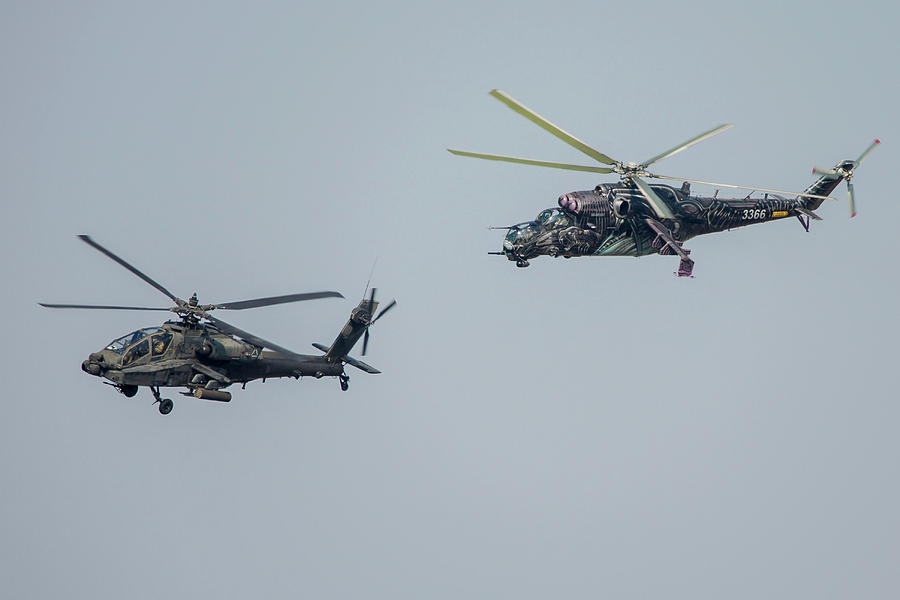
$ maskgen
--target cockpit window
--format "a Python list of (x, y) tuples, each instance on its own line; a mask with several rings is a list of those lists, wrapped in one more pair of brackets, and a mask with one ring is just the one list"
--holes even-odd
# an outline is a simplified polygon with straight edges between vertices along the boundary
[(558, 209), (544, 209), (537, 217), (537, 222), (545, 225), (551, 218), (555, 212), (559, 212)]
[(549, 209), (546, 209), (540, 213), (537, 218), (537, 222), (541, 224), (547, 230), (552, 230), (564, 228), (569, 226), (572, 224), (572, 220), (569, 215), (557, 208), (553, 208)]
[(162, 331), (162, 329), (158, 327), (154, 327), (150, 328), (146, 328), (135, 331), (127, 335), (117, 339), (110, 343), (106, 348), (117, 353), (122, 354), (125, 349), (148, 335)]
[(540, 230), (540, 226), (535, 222), (530, 222), (524, 226), (520, 226), (520, 228), (517, 232), (517, 241), (521, 243), (526, 241), (530, 239), (536, 233)]
[(149, 353), (149, 340), (145, 339), (126, 351), (122, 362), (123, 366), (127, 366), (137, 360)]
[(507, 244), (513, 245), (526, 243), (537, 233), (541, 231), (541, 225), (535, 221), (531, 221), (529, 222), (521, 223), (511, 228), (505, 238)]
[(153, 357), (159, 356), (165, 353), (173, 337), (171, 333), (160, 333), (152, 336), (150, 342)]

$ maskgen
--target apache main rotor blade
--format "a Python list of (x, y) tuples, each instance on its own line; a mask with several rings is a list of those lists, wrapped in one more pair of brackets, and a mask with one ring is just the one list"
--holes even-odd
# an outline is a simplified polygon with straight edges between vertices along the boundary
[(596, 167), (544, 161), (498, 155), (468, 152), (459, 150), (448, 149), (449, 152), (455, 155), (498, 161), (553, 168), (577, 171), (591, 172), (605, 174), (613, 172), (613, 169), (606, 167)]
[(78, 309), (92, 309), (115, 310), (129, 310), (152, 311), (169, 311), (170, 309), (166, 308), (146, 307), (124, 306), (100, 305), (63, 304), (56, 304), (40, 303), (37, 304), (44, 307), (51, 308)]
[(659, 197), (646, 182), (635, 176), (628, 178), (634, 183), (650, 204), (654, 211), (660, 218), (673, 219), (674, 215), (666, 204)]
[(124, 267), (164, 294), (172, 300), (178, 303), (178, 299), (174, 295), (161, 285), (113, 253), (94, 241), (87, 235), (79, 235), (78, 237), (83, 241), (96, 249)]
[(618, 164), (615, 160), (593, 148), (547, 120), (499, 90), (495, 89), (490, 92), (491, 95), (505, 104), (510, 108), (558, 138), (601, 163), (611, 165)]
[(698, 135), (688, 140), (682, 144), (655, 156), (640, 164), (645, 167), (664, 159), (672, 156), (694, 145), (728, 129), (734, 126), (733, 124), (723, 124)]
[(207, 315), (205, 318), (222, 331), (228, 334), (233, 335), (261, 348), (268, 348), (286, 356), (294, 358), (303, 358), (296, 353), (285, 348), (242, 330), (223, 321)]
[(745, 186), (713, 182), (654, 174), (650, 177), (679, 181), (683, 181), (713, 186), (756, 191), (787, 195), (832, 200), (837, 200), (830, 196), (824, 196), (820, 195), (787, 191), (749, 186)]
[(287, 303), (332, 297), (344, 298), (343, 294), (333, 291), (322, 291), (324, 292), (304, 293), (294, 294), (272, 297), (254, 299), (227, 303), (215, 304), (217, 309), (239, 310)]

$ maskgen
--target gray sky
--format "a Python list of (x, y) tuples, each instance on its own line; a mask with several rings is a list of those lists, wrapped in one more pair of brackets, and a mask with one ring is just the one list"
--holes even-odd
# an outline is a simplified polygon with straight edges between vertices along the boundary
[[(2, 268), (4, 416), (0, 424), (0, 581), (9, 598), (197, 597), (436, 598), (480, 597), (751, 598), (896, 597), (900, 590), (896, 395), (898, 207), (891, 184), (898, 153), (897, 8), (881, 4), (755, 2), (737, 8), (718, 3), (463, 3), (249, 4), (4, 3), (0, 9), (0, 173), (4, 182)], [(855, 176), (859, 216), (850, 222), (846, 203), (828, 203), (808, 235), (792, 220), (692, 240), (696, 280), (677, 280), (674, 257), (536, 260), (525, 271), (485, 252), (499, 248), (501, 235), (486, 228), (530, 219), (561, 195), (611, 178), (452, 157), (446, 146), (573, 162), (583, 157), (486, 95), (497, 86), (599, 149), (622, 160), (643, 160), (722, 121), (738, 127), (664, 162), (666, 174), (800, 190), (811, 181), (810, 168), (856, 157), (876, 135), (885, 141)], [(195, 290), (210, 302), (334, 288), (348, 297), (233, 314), (230, 322), (298, 351), (331, 341), (362, 292), (374, 258), (381, 299), (397, 298), (401, 305), (374, 328), (368, 361), (385, 371), (376, 377), (354, 372), (348, 394), (334, 380), (252, 383), (227, 406), (173, 396), (174, 414), (161, 418), (146, 391), (128, 400), (78, 368), (85, 357), (122, 333), (159, 323), (153, 314), (45, 311), (35, 301), (156, 304), (163, 296), (74, 238), (87, 232), (184, 298)]]

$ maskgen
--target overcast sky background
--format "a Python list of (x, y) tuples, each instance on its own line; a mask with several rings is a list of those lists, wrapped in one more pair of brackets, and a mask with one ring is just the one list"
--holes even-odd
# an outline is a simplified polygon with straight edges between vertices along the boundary
[[(0, 584), (6, 597), (597, 598), (888, 598), (900, 594), (897, 363), (898, 150), (897, 8), (881, 2), (747, 3), (743, 9), (716, 3), (478, 2), (441, 3), (233, 3), (4, 2), (0, 8), (0, 174), (3, 184), (3, 417), (0, 421)], [(589, 160), (486, 95), (496, 86), (615, 159), (640, 161), (724, 121), (738, 126), (658, 165), (662, 173), (800, 191), (812, 180), (809, 169), (856, 157), (876, 135), (885, 142), (856, 173), (858, 217), (849, 221), (843, 184), (808, 234), (793, 219), (692, 240), (696, 280), (676, 279), (676, 257), (534, 260), (527, 270), (485, 253), (499, 248), (503, 234), (485, 227), (529, 220), (561, 194), (615, 179), (453, 157), (447, 147), (572, 162)], [(194, 400), (169, 389), (176, 410), (162, 418), (146, 389), (130, 400), (80, 371), (81, 361), (119, 335), (160, 322), (156, 313), (50, 311), (36, 301), (166, 305), (165, 297), (75, 238), (87, 232), (183, 298), (196, 291), (206, 303), (331, 288), (348, 297), (222, 315), (235, 325), (304, 353), (312, 342), (330, 343), (361, 295), (374, 260), (380, 297), (400, 305), (374, 328), (367, 360), (384, 372), (373, 377), (354, 370), (348, 394), (333, 380), (273, 380), (235, 389), (230, 405)]]

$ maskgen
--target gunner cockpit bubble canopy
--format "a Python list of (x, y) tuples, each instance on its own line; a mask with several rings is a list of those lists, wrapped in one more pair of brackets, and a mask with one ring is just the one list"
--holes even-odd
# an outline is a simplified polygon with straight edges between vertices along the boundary
[(531, 221), (527, 222), (521, 223), (510, 228), (505, 238), (505, 242), (511, 245), (525, 243), (533, 237), (533, 236), (541, 231), (541, 225), (535, 221)]

